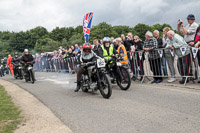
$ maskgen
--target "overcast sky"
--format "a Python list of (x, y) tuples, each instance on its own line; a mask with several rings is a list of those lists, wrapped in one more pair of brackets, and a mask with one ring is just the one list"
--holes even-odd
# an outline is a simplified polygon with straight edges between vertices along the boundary
[(151, 25), (158, 23), (162, 24), (167, 23), (171, 25), (175, 28), (178, 19), (180, 18), (186, 22), (186, 18), (188, 14), (194, 14), (196, 18), (197, 23), (200, 23), (200, 12), (199, 10), (200, 0), (0, 0), (0, 31), (8, 30), (11, 31), (24, 31), (33, 28), (37, 26), (42, 26), (46, 28), (50, 31), (57, 26), (62, 27), (66, 27), (73, 26), (82, 25), (83, 16), (88, 12), (94, 12), (94, 15), (92, 25), (96, 25), (99, 23), (104, 21), (110, 24), (115, 25), (124, 25), (133, 26), (140, 23)]

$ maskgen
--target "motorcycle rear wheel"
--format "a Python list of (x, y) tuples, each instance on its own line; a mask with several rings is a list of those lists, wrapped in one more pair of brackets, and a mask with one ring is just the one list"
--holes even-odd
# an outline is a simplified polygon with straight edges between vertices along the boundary
[(121, 89), (122, 90), (128, 90), (130, 88), (131, 84), (131, 79), (130, 75), (128, 71), (129, 70), (123, 67), (122, 67), (119, 69), (122, 77), (122, 79), (118, 77), (117, 80), (117, 84)]

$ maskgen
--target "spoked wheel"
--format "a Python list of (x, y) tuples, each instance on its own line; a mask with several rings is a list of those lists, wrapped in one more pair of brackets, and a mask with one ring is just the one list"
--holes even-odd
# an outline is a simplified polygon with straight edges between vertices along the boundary
[(30, 77), (30, 79), (31, 81), (33, 85), (35, 81), (34, 76), (32, 71), (29, 71), (30, 75), (29, 74)]
[(101, 74), (100, 76), (101, 80), (100, 78), (101, 82), (100, 80), (100, 85), (98, 85), (100, 92), (103, 97), (107, 99), (111, 96), (112, 92), (112, 88), (109, 76), (106, 74)]
[(20, 75), (20, 76), (21, 81), (24, 77), (23, 76), (23, 71), (21, 70), (19, 71)]
[(117, 84), (121, 89), (122, 90), (128, 90), (130, 88), (131, 82), (130, 73), (129, 75), (128, 69), (124, 68), (125, 67), (121, 67), (119, 68), (120, 72), (119, 74), (121, 75), (118, 77), (117, 78)]
[(82, 83), (81, 88), (83, 92), (88, 92), (88, 88), (84, 86), (83, 85)]
[(83, 87), (84, 83), (84, 79), (83, 81), (84, 77), (82, 74), (81, 86), (81, 90), (84, 92), (88, 92), (88, 88), (84, 86)]
[(28, 76), (29, 78), (29, 75), (26, 75), (25, 77), (25, 81), (28, 82), (29, 80)]

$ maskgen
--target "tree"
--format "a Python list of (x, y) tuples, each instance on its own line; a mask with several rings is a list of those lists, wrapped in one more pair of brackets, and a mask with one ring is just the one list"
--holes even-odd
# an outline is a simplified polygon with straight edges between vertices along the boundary
[(74, 34), (70, 39), (68, 43), (68, 47), (69, 46), (77, 44), (82, 45), (84, 42), (84, 38), (83, 34), (79, 33), (78, 34)]
[(60, 42), (65, 38), (68, 42), (69, 40), (74, 33), (74, 31), (73, 27), (65, 28), (66, 27), (61, 28), (57, 27), (56, 28), (52, 30), (53, 31), (49, 33), (51, 34), (49, 35), (51, 39), (55, 40), (53, 41), (58, 41)]
[(90, 42), (92, 42), (92, 40), (97, 39), (103, 39), (103, 37), (111, 37), (112, 35), (112, 26), (111, 25), (106, 23), (107, 22), (103, 22), (99, 24), (98, 25), (91, 28), (90, 38)]
[(128, 26), (123, 26), (119, 25), (121, 26), (113, 26), (112, 30), (113, 28), (113, 32), (116, 32), (118, 34), (116, 35), (117, 36), (113, 35), (114, 37), (120, 37), (122, 33), (123, 34), (128, 34), (126, 33), (131, 32), (130, 29), (130, 27)]
[(135, 33), (137, 35), (143, 40), (145, 40), (145, 34), (147, 31), (151, 31), (152, 29), (150, 26), (143, 24), (140, 23), (138, 24), (134, 27)]
[(37, 52), (50, 52), (54, 50), (57, 50), (59, 46), (59, 43), (49, 38), (43, 38), (45, 39), (41, 39), (37, 40), (36, 45), (34, 50)]

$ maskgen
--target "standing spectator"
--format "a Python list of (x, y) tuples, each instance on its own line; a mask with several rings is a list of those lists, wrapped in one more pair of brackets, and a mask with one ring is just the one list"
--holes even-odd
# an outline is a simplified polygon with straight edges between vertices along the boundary
[(101, 38), (100, 43), (100, 45), (103, 45), (103, 40)]
[[(183, 22), (179, 20), (178, 23), (178, 29), (179, 33), (184, 35), (184, 39), (188, 45), (194, 47), (194, 37), (197, 29), (199, 25), (195, 22), (195, 16), (193, 14), (189, 14), (187, 18), (188, 24), (186, 27), (184, 26)], [(191, 61), (190, 68), (190, 73), (191, 77), (193, 75), (192, 72), (193, 71), (192, 68), (192, 63)], [(196, 73), (196, 79), (197, 77), (197, 71)], [(193, 79), (192, 77), (191, 79)]]
[(179, 20), (177, 25), (178, 29), (178, 31), (179, 33), (184, 35), (184, 39), (188, 45), (193, 46), (194, 46), (194, 37), (197, 29), (199, 25), (195, 22), (195, 16), (193, 14), (189, 14), (187, 18), (188, 23), (189, 24), (185, 27), (182, 21), (180, 20)]
[[(194, 40), (195, 46), (195, 48), (199, 48), (200, 46), (200, 25), (197, 29)], [(198, 61), (199, 67), (200, 65), (200, 51), (199, 49), (197, 55)], [(200, 83), (200, 81), (197, 82)]]
[[(184, 35), (184, 39), (188, 45), (194, 47), (194, 37), (197, 29), (199, 25), (195, 22), (195, 16), (193, 14), (189, 14), (187, 18), (188, 24), (186, 27), (184, 26), (183, 22), (179, 20), (178, 23), (178, 29), (179, 33)], [(191, 61), (190, 68), (190, 73), (191, 77), (193, 75), (192, 72), (193, 71), (192, 68), (192, 63)], [(197, 71), (195, 73), (196, 75), (196, 79), (197, 77)], [(191, 80), (194, 80), (192, 77)], [(193, 61), (195, 62), (194, 58)]]
[(94, 53), (99, 56), (99, 50), (101, 47), (101, 46), (96, 38), (95, 40), (93, 40), (94, 47), (93, 50)]
[(126, 38), (124, 34), (121, 34), (121, 38), (123, 43), (123, 45), (126, 40)]
[(118, 45), (116, 41), (116, 39), (114, 39), (113, 42), (113, 47), (117, 50), (118, 49)]
[[(179, 35), (174, 33), (175, 32), (171, 30), (167, 32), (167, 35), (170, 41), (168, 43), (166, 47), (167, 48), (173, 49), (175, 53), (178, 57), (178, 65), (177, 63), (179, 71), (182, 77), (182, 80), (178, 82), (181, 84), (184, 84), (186, 79), (185, 75), (186, 76), (189, 76), (189, 65), (191, 60), (190, 59), (190, 51), (188, 47), (186, 49), (185, 55), (182, 55), (182, 53), (180, 49), (182, 47), (186, 47), (187, 45), (187, 44), (183, 38)], [(187, 81), (188, 83), (188, 80)]]
[[(164, 53), (163, 56), (161, 59), (161, 67), (160, 65), (161, 74), (162, 76), (162, 69), (163, 71), (164, 76), (168, 76), (167, 70), (166, 59)], [(154, 36), (157, 40), (158, 44), (158, 48), (164, 48), (163, 43), (163, 41), (162, 36), (161, 38), (158, 30), (156, 30), (152, 33), (154, 33)]]
[(150, 83), (161, 83), (162, 81), (161, 73), (160, 68), (159, 70), (161, 64), (160, 59), (160, 55), (159, 55), (157, 50), (154, 50), (158, 47), (158, 43), (156, 39), (155, 37), (154, 39), (152, 32), (148, 31), (147, 31), (145, 35), (145, 39), (146, 39), (144, 43), (144, 48), (145, 52), (149, 52), (148, 58), (149, 60), (151, 71), (152, 71), (154, 76), (154, 80)]
[(58, 51), (59, 55), (59, 57), (62, 52), (62, 48), (63, 50), (62, 46), (60, 46)]
[[(176, 81), (175, 75), (174, 60), (174, 56), (171, 54), (170, 49), (165, 49), (164, 52), (165, 57), (167, 61), (167, 62), (171, 75), (170, 79), (167, 81), (170, 83)], [(167, 32), (171, 29), (169, 27), (165, 27), (163, 30), (163, 43), (164, 47), (166, 47), (169, 40), (167, 36)]]
[(39, 72), (40, 68), (39, 70), (40, 62), (40, 56), (37, 52), (36, 55), (35, 61), (36, 71)]
[[(135, 65), (137, 66), (133, 68), (136, 69), (134, 68), (138, 69), (138, 68), (139, 66), (139, 70), (138, 70), (140, 75), (141, 76), (140, 81), (142, 81), (144, 73), (144, 69), (143, 64), (145, 57), (144, 58), (144, 53), (142, 54), (142, 58), (140, 59), (139, 55), (139, 51), (142, 52), (144, 43), (142, 41), (138, 36), (134, 36), (134, 46), (133, 46), (135, 50), (135, 53), (133, 50), (134, 54), (133, 52), (134, 56), (132, 56), (136, 58), (136, 62), (133, 64), (137, 64)], [(132, 60), (134, 60), (133, 58)]]
[(72, 59), (73, 55), (72, 50), (73, 49), (69, 48), (68, 52), (69, 66), (72, 72), (73, 74), (74, 72), (74, 68)]
[(77, 56), (80, 52), (80, 48), (79, 48), (78, 44), (75, 44), (75, 49), (73, 53), (75, 56), (76, 58)]
[(66, 52), (65, 54), (65, 49), (63, 47), (61, 55), (61, 68), (62, 72), (65, 72), (65, 68), (64, 61), (65, 56)]
[(121, 61), (121, 64), (125, 64), (128, 65), (128, 59), (127, 52), (125, 47), (122, 43), (122, 39), (120, 37), (116, 39), (118, 46), (117, 52), (118, 52), (123, 59), (123, 61)]
[(71, 46), (72, 52), (73, 53), (75, 49), (74, 46)]
[(45, 67), (45, 57), (44, 53), (41, 53), (41, 58), (40, 59), (41, 63), (40, 68), (41, 71), (44, 71)]
[(80, 44), (80, 51), (84, 50), (83, 49), (83, 48)]
[(14, 75), (13, 66), (13, 64), (11, 64), (12, 58), (12, 57), (13, 56), (9, 55), (8, 54), (7, 65), (9, 67), (12, 77)]
[(111, 41), (111, 45), (112, 43), (113, 45), (114, 37), (109, 38), (111, 39), (110, 43)]
[(57, 71), (58, 69), (58, 55), (56, 50), (54, 50), (53, 53), (52, 61), (54, 65), (55, 70)]

